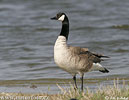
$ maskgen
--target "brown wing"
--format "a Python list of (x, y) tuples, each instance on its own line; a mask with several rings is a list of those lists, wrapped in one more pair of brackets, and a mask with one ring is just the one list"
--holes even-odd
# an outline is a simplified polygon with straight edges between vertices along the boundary
[(109, 58), (108, 56), (105, 56), (101, 54), (93, 53), (88, 50), (88, 48), (72, 47), (69, 47), (70, 51), (72, 51), (73, 54), (77, 54), (81, 56), (82, 57), (83, 56), (87, 58), (88, 58), (88, 60), (93, 62), (94, 63), (99, 63), (104, 60), (100, 58), (104, 57)]
[(87, 55), (88, 56), (88, 60), (93, 62), (94, 63), (99, 63), (103, 60), (102, 59), (95, 55), (91, 52), (89, 51), (85, 51), (87, 52), (80, 52), (80, 55)]
[(74, 54), (81, 54), (79, 53), (84, 52), (88, 51), (88, 48), (86, 48), (74, 47), (69, 46), (68, 49)]

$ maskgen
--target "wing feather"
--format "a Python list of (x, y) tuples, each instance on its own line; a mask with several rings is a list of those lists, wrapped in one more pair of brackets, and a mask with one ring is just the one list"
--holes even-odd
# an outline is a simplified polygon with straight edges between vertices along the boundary
[(73, 55), (75, 54), (76, 55), (77, 54), (82, 57), (85, 58), (89, 59), (88, 60), (93, 62), (94, 63), (99, 63), (104, 60), (100, 58), (103, 58), (101, 57), (110, 58), (107, 56), (102, 55), (104, 54), (100, 54), (94, 53), (89, 51), (88, 48), (72, 47), (70, 45), (69, 48)]

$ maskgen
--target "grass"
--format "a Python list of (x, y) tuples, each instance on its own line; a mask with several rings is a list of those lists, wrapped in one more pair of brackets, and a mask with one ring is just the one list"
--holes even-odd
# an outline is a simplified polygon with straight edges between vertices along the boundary
[[(71, 87), (69, 88), (63, 89), (65, 88), (63, 88), (57, 84), (57, 85), (61, 91), (61, 93), (51, 95), (49, 94), (31, 94), (15, 93), (0, 93), (0, 100), (11, 100), (11, 98), (13, 98), (12, 100), (129, 100), (129, 86), (124, 84), (126, 83), (123, 80), (123, 85), (121, 86), (119, 86), (119, 82), (114, 80), (114, 85), (112, 86), (109, 85), (105, 86), (99, 86), (97, 90), (92, 91), (88, 88), (85, 89), (85, 92), (80, 92), (82, 91), (78, 90), (75, 91), (73, 86), (70, 84)], [(22, 99), (19, 98), (22, 97)], [(20, 99), (15, 99), (18, 98)]]

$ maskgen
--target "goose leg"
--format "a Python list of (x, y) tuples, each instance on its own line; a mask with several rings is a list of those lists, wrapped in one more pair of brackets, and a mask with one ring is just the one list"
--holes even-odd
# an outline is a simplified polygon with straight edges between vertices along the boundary
[(74, 83), (75, 87), (74, 85), (75, 90), (78, 88), (76, 82), (76, 75), (73, 76)]
[(81, 77), (81, 90), (83, 93), (83, 74)]

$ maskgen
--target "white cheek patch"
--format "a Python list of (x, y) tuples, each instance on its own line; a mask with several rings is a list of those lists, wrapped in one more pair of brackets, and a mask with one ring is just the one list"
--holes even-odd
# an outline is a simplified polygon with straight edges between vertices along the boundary
[(62, 21), (63, 21), (65, 17), (65, 15), (63, 15), (57, 20)]

